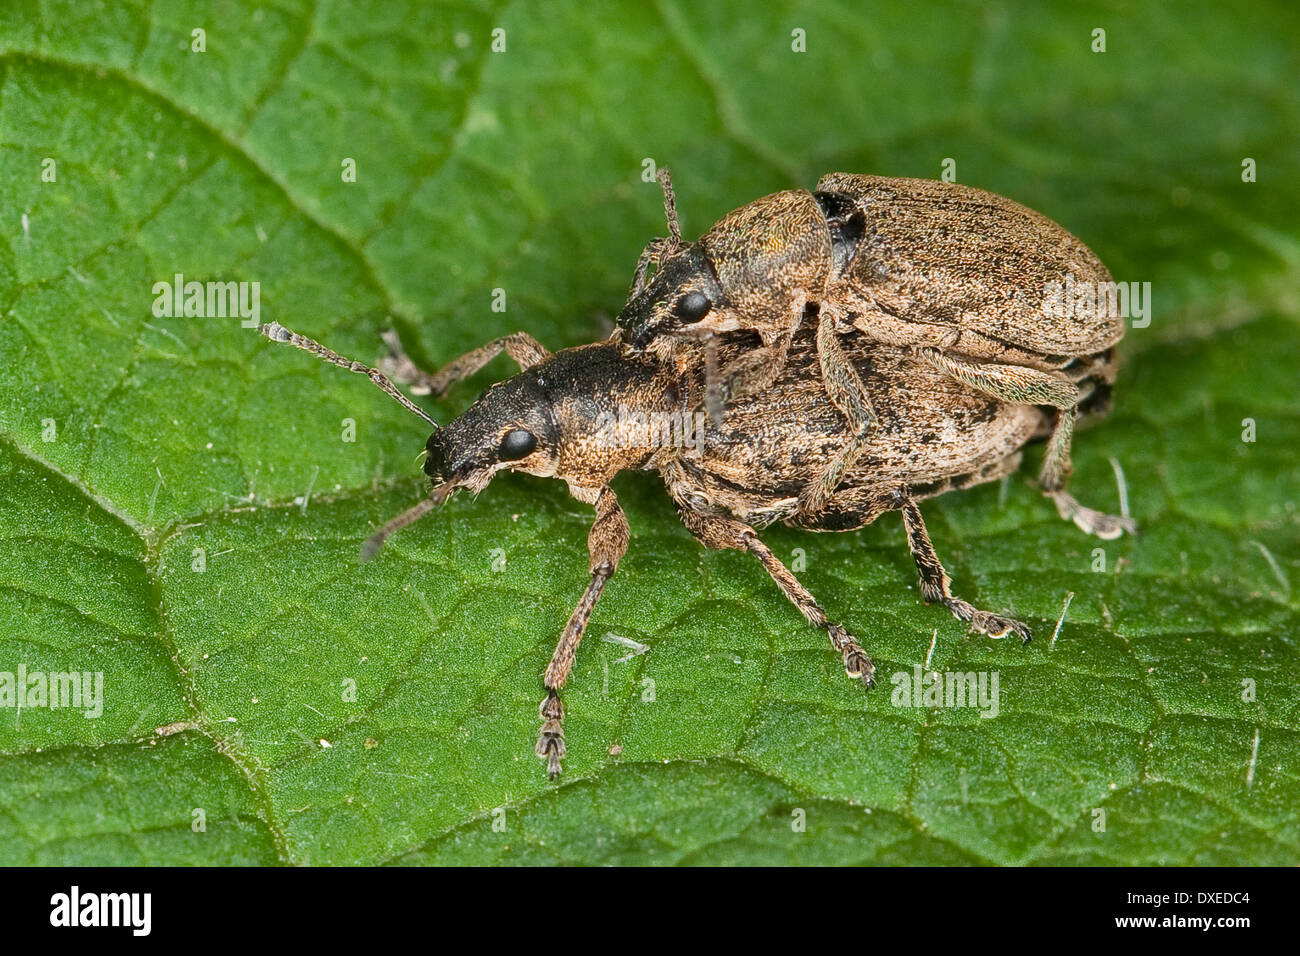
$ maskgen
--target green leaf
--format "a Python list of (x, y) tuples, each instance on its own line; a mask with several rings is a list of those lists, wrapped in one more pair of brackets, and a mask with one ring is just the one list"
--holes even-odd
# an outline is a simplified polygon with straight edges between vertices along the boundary
[[(1299, 857), (1300, 409), (1296, 400), (1300, 81), (1292, 48), (1300, 17), (1284, 2), (1258, 4), (1249, 22), (1220, 4), (1045, 10), (1025, 1), (857, 9), (808, 1), (761, 12), (742, 4), (482, 4), (134, 3), (103, 10), (51, 1), (0, 8), (0, 292), (0, 672), (101, 672), (104, 710), (0, 707), (0, 863), (1296, 863)], [(764, 534), (824, 605), (864, 641), (883, 680), (869, 696), (844, 677), (838, 659), (745, 554), (704, 552), (684, 530), (654, 475), (624, 475), (615, 483), (633, 526), (632, 548), (598, 607), (565, 694), (569, 756), (556, 786), (533, 755), (542, 668), (585, 582), (590, 514), (557, 483), (506, 476), (397, 536), (373, 563), (356, 565), (359, 542), (421, 494), (422, 428), (363, 380), (261, 339), (233, 318), (156, 318), (153, 285), (173, 279), (259, 281), (261, 313), (364, 361), (380, 354), (379, 331), (393, 323), (428, 367), (521, 328), (554, 349), (602, 338), (645, 241), (663, 231), (657, 188), (641, 177), (645, 158), (673, 167), (685, 232), (695, 236), (729, 208), (835, 169), (934, 178), (951, 157), (959, 180), (1009, 195), (1060, 221), (1094, 247), (1119, 280), (1152, 283), (1153, 322), (1128, 334), (1112, 419), (1077, 438), (1073, 489), (1091, 506), (1117, 509), (1116, 463), (1142, 536), (1100, 543), (1059, 520), (1024, 474), (924, 506), (958, 594), (1027, 619), (1038, 638), (1025, 648), (969, 634), (942, 609), (923, 607), (897, 518), (848, 535)], [(893, 705), (890, 677), (927, 663), (937, 671), (997, 671), (999, 712)], [(500, 361), (433, 410), (444, 421), (508, 367)], [(649, 646), (637, 655), (607, 634)]]

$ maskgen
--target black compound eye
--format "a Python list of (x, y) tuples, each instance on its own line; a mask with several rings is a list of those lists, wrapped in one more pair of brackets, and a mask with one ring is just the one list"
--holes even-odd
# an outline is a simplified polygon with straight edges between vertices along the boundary
[(707, 296), (697, 291), (692, 291), (678, 299), (674, 307), (674, 313), (679, 320), (685, 323), (692, 323), (697, 322), (704, 318), (710, 311), (712, 304)]
[(537, 439), (533, 434), (525, 429), (519, 428), (508, 431), (502, 438), (498, 453), (501, 461), (512, 461), (522, 459), (537, 449)]

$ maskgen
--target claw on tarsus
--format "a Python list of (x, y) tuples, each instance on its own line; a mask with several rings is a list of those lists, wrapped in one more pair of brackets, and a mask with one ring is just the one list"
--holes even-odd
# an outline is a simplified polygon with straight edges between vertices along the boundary
[(558, 778), (561, 772), (561, 762), (566, 753), (566, 749), (562, 725), (563, 715), (563, 706), (556, 691), (548, 691), (548, 695), (542, 702), (539, 708), (542, 723), (535, 751), (538, 757), (547, 761), (547, 774), (553, 781)]

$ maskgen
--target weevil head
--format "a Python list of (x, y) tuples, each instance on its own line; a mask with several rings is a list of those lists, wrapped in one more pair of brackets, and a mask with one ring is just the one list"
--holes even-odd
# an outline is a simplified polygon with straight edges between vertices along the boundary
[(817, 301), (829, 280), (832, 263), (830, 233), (825, 216), (814, 195), (801, 189), (772, 194), (731, 212), (712, 227), (698, 242), (684, 245), (664, 259), (647, 287), (628, 302), (617, 319), (623, 339), (635, 349), (658, 352), (671, 347), (673, 339), (744, 329), (762, 332), (788, 332), (797, 324), (807, 301)]
[(521, 375), (493, 386), (462, 414), (432, 434), (428, 439), (424, 470), (435, 484), (478, 492), (489, 483), (496, 472), (507, 468), (544, 476), (554, 474), (558, 437), (553, 408), (533, 376)]
[(598, 487), (623, 469), (640, 468), (657, 449), (647, 431), (648, 416), (682, 413), (689, 393), (678, 382), (676, 366), (644, 356), (626, 356), (617, 344), (605, 342), (562, 351), (510, 379), (494, 385), (468, 409), (428, 438), (424, 472), (446, 493), (461, 487), (477, 494), (501, 470), (519, 471), (541, 477), (557, 477), (584, 487)]
[(618, 316), (617, 323), (625, 340), (638, 350), (649, 350), (658, 342), (666, 343), (672, 338), (706, 328), (712, 331), (722, 331), (738, 327), (736, 318), (702, 243), (693, 243), (681, 247), (659, 264), (656, 274), (642, 291), (630, 299)]

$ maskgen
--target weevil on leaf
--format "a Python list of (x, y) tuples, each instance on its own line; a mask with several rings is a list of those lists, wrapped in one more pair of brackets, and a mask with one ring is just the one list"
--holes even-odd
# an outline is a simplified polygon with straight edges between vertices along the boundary
[[(999, 400), (1055, 409), (1055, 424), (1040, 484), (1063, 516), (1104, 540), (1135, 530), (1132, 521), (1083, 507), (1066, 489), (1073, 427), (1083, 402), (1099, 407), (1115, 376), (1114, 345), (1124, 336), (1124, 319), (1104, 295), (1090, 311), (1061, 309), (1051, 292), (1069, 277), (1076, 285), (1102, 290), (1113, 280), (1104, 265), (1082, 242), (1045, 216), (1004, 197), (967, 186), (936, 181), (833, 173), (822, 177), (814, 191), (788, 190), (766, 196), (727, 214), (693, 244), (682, 240), (670, 176), (659, 170), (670, 236), (653, 240), (640, 256), (629, 299), (618, 317), (618, 334), (632, 349), (665, 352), (704, 348), (709, 377), (704, 402), (716, 423), (725, 401), (770, 387), (780, 373), (793, 337), (814, 305), (819, 373), (846, 426), (846, 439), (837, 453), (800, 493), (809, 511), (823, 508), (868, 445), (880, 419), (880, 399), (855, 371), (846, 342), (854, 337), (912, 349), (920, 360)], [(756, 332), (758, 346), (718, 373), (713, 336), (738, 329)]]
[[(389, 535), (422, 517), (462, 488), (477, 494), (503, 469), (564, 480), (573, 498), (593, 506), (596, 514), (588, 539), (590, 580), (565, 626), (543, 678), (542, 724), (536, 749), (552, 778), (559, 774), (565, 747), (561, 694), (595, 605), (629, 546), (629, 524), (609, 483), (622, 470), (658, 470), (686, 528), (707, 548), (740, 550), (753, 555), (809, 623), (825, 629), (849, 676), (871, 687), (874, 667), (862, 646), (842, 625), (830, 621), (820, 604), (760, 539), (758, 532), (775, 521), (817, 532), (860, 529), (887, 511), (900, 511), (926, 602), (941, 604), (976, 630), (998, 638), (1012, 633), (1028, 641), (1029, 627), (1007, 616), (981, 610), (954, 594), (922, 520), (918, 500), (1002, 477), (1017, 469), (1023, 444), (1052, 430), (1052, 415), (1036, 405), (1005, 401), (967, 384), (908, 349), (855, 337), (843, 344), (846, 358), (879, 398), (879, 424), (821, 509), (809, 510), (800, 493), (839, 454), (847, 440), (843, 417), (822, 383), (814, 318), (794, 336), (773, 387), (732, 402), (721, 426), (703, 418), (701, 432), (682, 442), (683, 430), (646, 428), (648, 422), (684, 421), (700, 404), (707, 386), (705, 364), (698, 352), (669, 357), (629, 352), (618, 342), (608, 341), (551, 353), (524, 332), (497, 339), (449, 363), (435, 375), (423, 371), (404, 353), (394, 333), (385, 336), (391, 351), (376, 369), (351, 361), (275, 323), (261, 327), (261, 333), (366, 376), (433, 427), (423, 468), (432, 483), (429, 495), (373, 533), (360, 550), (363, 560), (374, 556)], [(385, 372), (415, 393), (439, 396), (504, 351), (521, 369), (519, 374), (493, 386), (452, 422), (442, 427), (396, 388)], [(758, 346), (753, 333), (729, 333), (718, 342), (723, 362), (738, 361)]]

